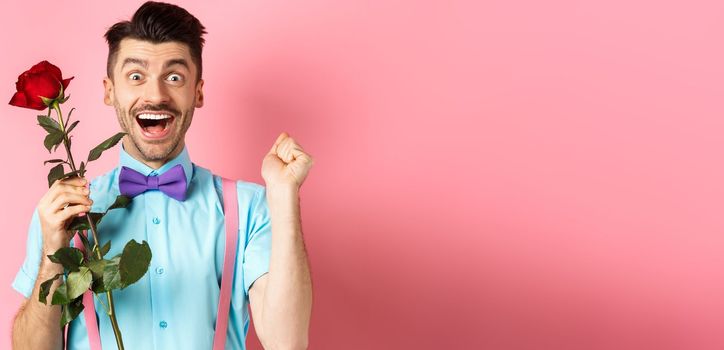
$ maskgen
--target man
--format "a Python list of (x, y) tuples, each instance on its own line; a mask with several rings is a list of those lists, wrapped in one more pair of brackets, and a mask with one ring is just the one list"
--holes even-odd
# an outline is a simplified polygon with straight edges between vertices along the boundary
[[(104, 81), (106, 104), (115, 108), (120, 126), (126, 134), (119, 148), (120, 165), (87, 185), (87, 179), (73, 178), (55, 182), (39, 202), (32, 217), (27, 244), (27, 256), (12, 286), (27, 297), (16, 316), (13, 327), (13, 348), (18, 349), (61, 349), (63, 340), (59, 325), (60, 307), (42, 304), (37, 300), (41, 282), (63, 270), (45, 256), (69, 245), (72, 233), (65, 230), (71, 219), (81, 213), (105, 210), (119, 194), (119, 174), (124, 166), (148, 176), (160, 176), (170, 169), (181, 165), (188, 184), (183, 200), (172, 198), (159, 190), (148, 190), (135, 196), (129, 208), (110, 211), (98, 227), (101, 245), (110, 239), (113, 243), (108, 256), (116, 255), (130, 239), (149, 241), (154, 256), (147, 274), (135, 284), (114, 292), (116, 313), (126, 349), (211, 349), (224, 250), (224, 221), (221, 180), (208, 170), (190, 162), (184, 139), (192, 120), (194, 109), (204, 104), (201, 54), (205, 29), (197, 19), (182, 8), (170, 4), (147, 2), (138, 9), (131, 20), (114, 24), (105, 35), (109, 45), (107, 76)], [(248, 223), (239, 228), (239, 244), (235, 268), (226, 349), (243, 349), (249, 321), (247, 305), (251, 307), (257, 334), (266, 349), (306, 349), (312, 298), (311, 280), (301, 230), (298, 191), (314, 161), (287, 133), (281, 133), (263, 161), (261, 172), (267, 186), (237, 180), (240, 222)], [(82, 314), (69, 324), (68, 349), (88, 349), (88, 335)], [(108, 318), (99, 311), (99, 328), (103, 349), (116, 349), (116, 343)], [(51, 295), (60, 282), (56, 281), (51, 289)], [(104, 307), (96, 300), (96, 310)]]

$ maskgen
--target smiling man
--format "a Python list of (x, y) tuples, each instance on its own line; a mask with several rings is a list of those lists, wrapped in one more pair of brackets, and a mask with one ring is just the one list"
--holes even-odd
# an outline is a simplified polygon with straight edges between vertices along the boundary
[[(71, 244), (72, 233), (66, 229), (71, 219), (81, 213), (103, 211), (121, 194), (133, 196), (132, 204), (127, 209), (110, 211), (98, 226), (100, 243), (113, 242), (109, 256), (117, 255), (128, 240), (148, 241), (154, 253), (148, 273), (137, 283), (114, 293), (116, 313), (126, 349), (211, 349), (214, 340), (225, 246), (223, 186), (220, 177), (191, 161), (184, 141), (196, 108), (203, 106), (202, 53), (204, 28), (196, 18), (178, 6), (148, 1), (138, 9), (131, 20), (114, 24), (105, 35), (109, 46), (107, 77), (103, 80), (106, 104), (114, 107), (121, 129), (128, 134), (121, 140), (119, 166), (89, 183), (79, 178), (56, 181), (40, 200), (32, 217), (28, 234), (26, 258), (12, 285), (26, 297), (13, 323), (13, 349), (62, 349), (64, 341), (63, 331), (59, 328), (60, 306), (44, 305), (38, 301), (39, 284), (63, 270), (45, 256)], [(238, 215), (239, 222), (237, 255), (235, 260), (228, 328), (222, 336), (227, 349), (244, 349), (249, 322), (249, 306), (260, 341), (268, 349), (302, 349), (307, 347), (312, 301), (311, 279), (301, 230), (299, 191), (314, 161), (288, 134), (281, 133), (263, 160), (261, 170), (266, 186), (240, 180), (236, 181), (238, 212), (226, 215)], [(81, 315), (70, 323), (67, 336), (67, 349), (91, 349), (92, 328)], [(131, 172), (156, 185), (161, 177), (174, 176), (184, 185), (172, 194), (153, 186), (140, 190), (130, 188), (125, 180)], [(117, 345), (108, 317), (98, 311), (98, 329), (103, 349), (116, 349)], [(103, 305), (96, 299), (95, 310), (103, 310)], [(61, 282), (57, 280), (51, 288), (51, 295)]]

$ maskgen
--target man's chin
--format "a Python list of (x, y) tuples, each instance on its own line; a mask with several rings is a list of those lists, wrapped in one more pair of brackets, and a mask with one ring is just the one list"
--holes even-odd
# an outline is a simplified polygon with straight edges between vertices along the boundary
[(134, 139), (133, 142), (137, 149), (139, 154), (143, 159), (145, 161), (153, 161), (153, 162), (166, 160), (174, 151), (175, 146), (171, 139), (159, 141), (160, 140), (154, 140)]

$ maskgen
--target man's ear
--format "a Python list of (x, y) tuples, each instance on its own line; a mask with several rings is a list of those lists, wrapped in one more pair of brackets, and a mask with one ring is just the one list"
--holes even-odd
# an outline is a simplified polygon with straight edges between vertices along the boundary
[(204, 103), (203, 87), (204, 81), (203, 79), (200, 79), (196, 85), (196, 92), (195, 107), (198, 108), (202, 107)]
[(103, 80), (104, 90), (104, 102), (106, 105), (113, 106), (113, 99), (114, 95), (113, 90), (113, 83), (111, 79), (107, 77), (106, 76)]

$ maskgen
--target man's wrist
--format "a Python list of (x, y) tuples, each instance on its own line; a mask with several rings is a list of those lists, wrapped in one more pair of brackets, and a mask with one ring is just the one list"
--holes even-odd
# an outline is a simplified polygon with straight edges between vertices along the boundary
[(290, 185), (268, 185), (266, 189), (266, 195), (270, 205), (274, 202), (280, 202), (299, 201), (299, 191), (298, 187)]
[(69, 242), (47, 242), (47, 244), (43, 244), (42, 251), (44, 255), (51, 255), (55, 253), (57, 251), (62, 248), (65, 248), (70, 246)]
[(299, 221), (299, 191), (297, 187), (284, 185), (279, 185), (277, 186), (269, 186), (267, 189), (266, 194), (271, 216), (272, 222), (277, 221), (290, 221), (295, 223)]
[(48, 257), (51, 253), (50, 254), (44, 251), (42, 253), (38, 276), (46, 279), (54, 276), (59, 273), (62, 273), (64, 270), (63, 266), (60, 264), (52, 262)]

